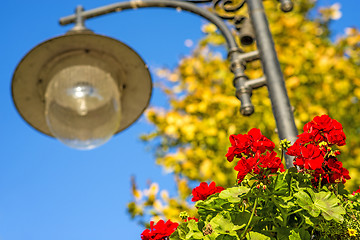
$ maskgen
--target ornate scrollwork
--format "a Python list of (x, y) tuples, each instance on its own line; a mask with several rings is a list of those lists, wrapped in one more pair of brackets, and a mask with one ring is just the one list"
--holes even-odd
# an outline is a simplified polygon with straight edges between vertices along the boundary
[(229, 20), (233, 20), (237, 18), (235, 13), (245, 5), (246, 1), (247, 0), (184, 0), (182, 1), (190, 2), (196, 4), (212, 3), (212, 7), (214, 11), (220, 18)]
[(213, 0), (212, 3), (213, 4), (213, 8), (218, 16), (224, 19), (234, 19), (235, 17), (235, 13), (245, 5), (246, 1), (247, 0)]

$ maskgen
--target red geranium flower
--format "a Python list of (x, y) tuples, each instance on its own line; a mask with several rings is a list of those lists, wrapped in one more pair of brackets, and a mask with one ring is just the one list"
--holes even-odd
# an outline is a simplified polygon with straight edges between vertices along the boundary
[(286, 154), (288, 155), (298, 157), (296, 156), (301, 156), (301, 153), (300, 148), (302, 144), (301, 144), (299, 140), (301, 138), (297, 139), (293, 145), (288, 148)]
[(345, 141), (346, 137), (343, 131), (342, 125), (337, 121), (331, 118), (327, 115), (323, 115), (321, 116), (317, 116), (310, 122), (304, 125), (303, 131), (306, 133), (299, 135), (299, 138), (303, 138), (302, 141), (306, 140), (304, 139), (305, 135), (308, 140), (312, 139), (314, 143), (315, 142), (327, 141), (330, 144), (335, 144), (339, 146), (345, 145)]
[(326, 163), (327, 166), (330, 170), (330, 183), (335, 183), (340, 182), (344, 183), (347, 182), (345, 181), (350, 179), (349, 172), (347, 169), (342, 167), (343, 166), (342, 162), (338, 161), (337, 159), (332, 157), (333, 158), (328, 159), (328, 160)]
[(166, 223), (162, 220), (160, 220), (155, 224), (155, 226), (153, 221), (150, 222), (150, 230), (146, 229), (142, 232), (141, 237), (142, 240), (163, 240), (170, 236), (171, 234), (175, 231), (179, 224), (175, 223), (170, 220), (169, 219)]
[(234, 157), (241, 158), (243, 155), (248, 156), (254, 156), (258, 152), (263, 153), (267, 150), (271, 151), (275, 148), (275, 144), (270, 140), (263, 135), (259, 129), (253, 128), (246, 134), (230, 135), (229, 139), (231, 144), (226, 155), (228, 161), (233, 161)]
[(317, 145), (313, 144), (308, 144), (305, 146), (297, 144), (294, 144), (293, 146), (289, 148), (288, 155), (291, 155), (296, 157), (294, 160), (294, 165), (296, 165), (300, 167), (303, 167), (310, 170), (314, 170), (318, 168), (321, 168), (324, 161), (324, 152), (320, 150), (320, 149)]
[(271, 151), (275, 148), (275, 144), (270, 140), (263, 135), (259, 129), (253, 128), (248, 133), (248, 135), (250, 142), (252, 152), (255, 153), (259, 151), (260, 153), (264, 153), (267, 150)]
[(192, 191), (193, 198), (192, 199), (193, 202), (200, 200), (206, 200), (208, 196), (209, 196), (216, 193), (220, 193), (224, 188), (220, 186), (216, 186), (215, 182), (211, 182), (209, 185), (205, 182), (201, 182), (199, 186), (194, 188)]
[(315, 142), (314, 139), (314, 135), (308, 132), (304, 132), (296, 137), (298, 137), (298, 138), (294, 144), (299, 144), (297, 145), (301, 144), (303, 145), (311, 142)]
[(268, 152), (267, 151), (265, 155), (261, 155), (259, 150), (255, 155), (254, 157), (242, 157), (234, 168), (238, 173), (237, 177), (238, 183), (241, 183), (245, 177), (248, 173), (257, 174), (261, 176), (262, 177), (266, 177), (265, 174), (271, 173), (275, 173), (280, 170), (281, 171), (285, 171), (285, 170), (280, 158), (275, 155), (277, 155), (275, 151)]
[(260, 159), (260, 167), (264, 168), (266, 170), (270, 170), (270, 173), (276, 173), (279, 169), (281, 172), (285, 171), (285, 170), (280, 158), (278, 157), (277, 156), (276, 152), (272, 151), (273, 152), (266, 152), (266, 155), (261, 156)]
[(340, 182), (344, 183), (350, 178), (348, 170), (342, 167), (342, 163), (337, 160), (335, 156), (339, 155), (340, 151), (330, 148), (335, 144), (339, 146), (345, 145), (345, 141), (346, 137), (343, 131), (342, 125), (337, 121), (331, 118), (327, 115), (321, 115), (323, 116), (317, 116), (303, 127), (304, 133), (300, 134), (295, 142), (288, 150), (286, 154), (293, 156), (295, 155), (294, 164), (302, 169), (313, 170), (310, 174), (314, 177), (312, 181), (316, 187), (321, 178), (321, 184), (337, 183)]
[(231, 147), (230, 146), (226, 155), (227, 159), (229, 162), (233, 161), (234, 157), (241, 157), (242, 152), (243, 153), (247, 155), (249, 154), (249, 149), (250, 143), (247, 134), (240, 134), (236, 135), (230, 135), (229, 139), (232, 146)]
[(321, 168), (316, 169), (312, 174), (313, 178), (312, 182), (314, 186), (318, 186), (319, 184), (320, 178), (321, 180), (321, 185), (336, 183), (342, 182), (343, 183), (350, 179), (349, 172), (347, 169), (342, 167), (342, 162), (338, 161), (335, 157), (330, 157), (324, 162), (324, 166)]
[(325, 136), (328, 140), (329, 143), (339, 145), (337, 146), (342, 146), (346, 144), (345, 139), (346, 141), (346, 137), (341, 127), (341, 130), (336, 130), (336, 129), (331, 131), (330, 133), (326, 134), (325, 135)]
[(234, 168), (238, 173), (237, 177), (238, 183), (242, 182), (245, 177), (248, 173), (252, 172), (256, 174), (260, 172), (260, 171), (257, 164), (258, 164), (258, 160), (260, 156), (259, 152), (255, 157), (249, 157), (247, 158), (243, 157), (238, 161), (236, 166)]

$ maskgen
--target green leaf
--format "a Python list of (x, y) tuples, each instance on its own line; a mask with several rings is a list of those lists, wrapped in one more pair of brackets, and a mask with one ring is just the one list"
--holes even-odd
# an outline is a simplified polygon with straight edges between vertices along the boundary
[[(306, 192), (302, 189), (300, 191), (293, 195), (297, 198), (297, 204), (298, 202), (299, 206), (308, 211), (309, 214), (314, 217), (318, 217), (321, 211), (315, 206), (311, 196)], [(313, 192), (310, 188), (310, 192), (313, 193)], [(313, 195), (312, 193), (311, 195)]]
[(214, 234), (205, 235), (203, 239), (206, 240), (216, 240), (216, 238), (218, 235), (214, 233)]
[(275, 197), (272, 199), (277, 206), (285, 209), (290, 209), (290, 208), (295, 206), (295, 205), (294, 201), (291, 201), (295, 198), (291, 196), (281, 196), (276, 198)]
[(343, 222), (343, 216), (346, 212), (340, 204), (339, 200), (332, 192), (328, 192), (322, 191), (318, 193), (314, 193), (311, 189), (306, 189), (306, 193), (303, 189), (294, 195), (297, 199), (297, 203), (304, 209), (307, 210), (310, 215), (314, 217), (318, 217), (320, 213), (327, 221), (333, 220), (337, 222)]
[(186, 239), (192, 240), (199, 239), (203, 239), (203, 235), (202, 231), (200, 231), (198, 227), (198, 223), (194, 221), (188, 221), (187, 228), (188, 226), (189, 231), (186, 235)]
[(199, 223), (192, 220), (192, 222), (190, 219), (190, 221), (183, 223), (180, 224), (177, 228), (175, 232), (170, 236), (170, 240), (195, 240), (199, 239), (199, 240), (204, 238), (204, 236), (201, 230), (199, 230)]
[(174, 233), (171, 234), (170, 239), (171, 240), (182, 240), (186, 239), (187, 231), (188, 233), (187, 223), (181, 223), (177, 228)]
[(216, 214), (224, 210), (223, 207), (224, 206), (225, 206), (230, 203), (229, 202), (225, 200), (215, 196), (216, 197), (211, 197), (204, 201), (200, 200), (196, 202), (195, 206), (198, 210), (198, 214), (202, 217), (206, 219), (214, 217)]
[(224, 213), (220, 213), (216, 215), (212, 220), (211, 218), (210, 225), (212, 226), (213, 230), (220, 234), (226, 234), (234, 236), (238, 236), (237, 235), (235, 231), (240, 229), (243, 227), (234, 224), (231, 219), (230, 213), (226, 212)]
[(315, 193), (314, 206), (315, 204), (316, 208), (320, 209), (324, 218), (329, 221), (333, 219), (337, 222), (342, 222), (344, 218), (343, 217), (343, 216), (346, 212), (340, 204), (340, 202), (338, 198), (331, 192), (325, 192), (321, 191), (323, 192)]
[(246, 235), (248, 240), (271, 240), (271, 238), (263, 234), (256, 232), (250, 231), (252, 232), (250, 232)]
[(295, 229), (290, 231), (291, 235), (289, 236), (289, 240), (310, 240), (311, 238), (310, 234), (309, 233), (309, 232), (304, 229)]
[(229, 188), (220, 192), (219, 196), (222, 200), (223, 199), (227, 200), (232, 203), (237, 203), (242, 201), (242, 196), (243, 196), (248, 193), (250, 189), (244, 186), (238, 186), (240, 187), (235, 187)]
[(278, 195), (282, 195), (286, 194), (289, 190), (289, 184), (286, 178), (286, 175), (288, 174), (281, 174), (277, 176), (274, 189), (274, 194)]
[(294, 229), (290, 227), (282, 227), (280, 228), (276, 228), (277, 235), (276, 238), (278, 240), (310, 240), (311, 237), (310, 236), (309, 232), (302, 228), (300, 229)]
[[(244, 212), (231, 212), (231, 214), (232, 222), (240, 227), (239, 229), (240, 229), (244, 228), (249, 221), (249, 220), (251, 216), (251, 212), (247, 211), (242, 211)], [(255, 216), (253, 216), (252, 222), (257, 222), (259, 217)]]
[(289, 228), (285, 227), (278, 227), (280, 228), (276, 228), (276, 232), (277, 234), (276, 239), (279, 240), (289, 240), (290, 230)]

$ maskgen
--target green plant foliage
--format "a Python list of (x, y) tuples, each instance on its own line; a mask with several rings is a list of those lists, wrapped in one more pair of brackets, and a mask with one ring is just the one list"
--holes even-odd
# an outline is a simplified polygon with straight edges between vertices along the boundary
[[(305, 240), (316, 239), (350, 239), (347, 230), (351, 224), (357, 225), (354, 229), (360, 230), (358, 219), (360, 199), (360, 194), (352, 195), (344, 192), (343, 194), (335, 193), (333, 188), (328, 186), (318, 190), (313, 185), (312, 181), (298, 182), (306, 179), (301, 175), (307, 175), (302, 172), (290, 172), (294, 169), (288, 169), (287, 171), (271, 177), (266, 188), (258, 188), (260, 182), (255, 182), (251, 185), (245, 181), (240, 185), (212, 195), (205, 200), (198, 200), (196, 205), (199, 221), (191, 220), (182, 224), (169, 239), (185, 239), (234, 239), (238, 240), (245, 239), (279, 239)], [(278, 186), (283, 186), (282, 182), (286, 182), (287, 176), (291, 176), (290, 186), (279, 192)]]

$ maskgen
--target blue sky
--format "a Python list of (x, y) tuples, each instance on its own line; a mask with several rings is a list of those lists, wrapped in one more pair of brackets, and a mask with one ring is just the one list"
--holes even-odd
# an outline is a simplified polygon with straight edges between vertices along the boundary
[[(71, 0), (54, 1), (36, 0), (31, 1), (17, 0), (4, 0), (0, 20), (3, 24), (0, 42), (1, 56), (0, 78), (1, 136), (0, 144), (2, 152), (0, 159), (0, 240), (93, 240), (138, 239), (143, 228), (130, 219), (126, 212), (126, 204), (131, 199), (130, 190), (130, 176), (135, 175), (140, 186), (145, 188), (147, 179), (158, 182), (161, 188), (173, 190), (174, 186), (171, 176), (164, 173), (161, 168), (155, 165), (152, 152), (146, 150), (146, 145), (139, 140), (139, 134), (152, 130), (143, 117), (128, 129), (114, 137), (102, 147), (91, 151), (79, 151), (68, 148), (59, 142), (40, 133), (33, 129), (19, 116), (12, 103), (10, 87), (13, 72), (21, 58), (32, 48), (41, 42), (64, 33), (70, 28), (58, 25), (58, 19), (73, 13), (77, 4), (82, 4), (86, 10), (114, 2), (109, 0), (83, 0), (78, 2)], [(87, 26), (96, 32), (116, 38), (126, 43), (140, 54), (152, 70), (163, 66), (174, 67), (181, 57), (190, 53), (191, 49), (184, 45), (185, 40), (190, 39), (196, 42), (202, 35), (200, 28), (204, 22), (201, 18), (191, 14), (167, 9), (140, 9), (112, 14), (87, 21)], [(360, 6), (360, 0), (347, 0), (341, 2), (343, 15), (341, 19), (333, 23), (334, 37), (343, 32), (344, 28), (350, 26), (360, 26), (360, 18), (356, 11)], [(163, 105), (164, 98), (156, 88), (151, 99), (151, 105)], [(320, 0), (320, 5), (330, 5), (337, 1), (329, 0)]]

